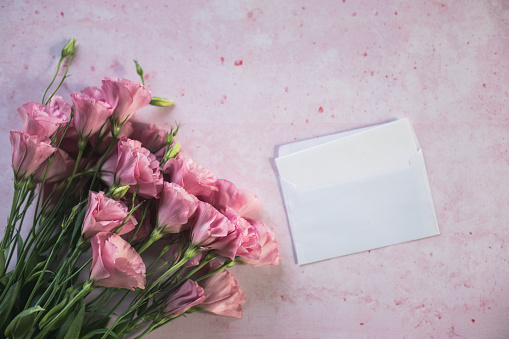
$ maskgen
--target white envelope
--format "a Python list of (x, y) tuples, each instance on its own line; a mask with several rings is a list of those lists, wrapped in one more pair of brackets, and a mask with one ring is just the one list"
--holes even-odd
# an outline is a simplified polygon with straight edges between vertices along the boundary
[(280, 176), (280, 181), (292, 234), (298, 264), (304, 264), (432, 236), (439, 235), (439, 230), (422, 153), (414, 133), (407, 119), (402, 119), (393, 122), (284, 145), (279, 148), (279, 157), (275, 159)]

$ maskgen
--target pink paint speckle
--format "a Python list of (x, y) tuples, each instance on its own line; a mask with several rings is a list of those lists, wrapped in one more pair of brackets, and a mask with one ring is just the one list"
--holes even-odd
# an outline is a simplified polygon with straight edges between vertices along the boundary
[(394, 15), (398, 15), (398, 12), (396, 11), (395, 10)]
[(60, 12), (60, 14), (63, 18), (64, 15), (64, 12)]
[(318, 111), (319, 113), (323, 113), (324, 111), (323, 107), (319, 107)]
[(221, 64), (224, 65), (224, 61), (225, 61), (224, 57), (221, 57), (220, 60), (221, 60)]
[(306, 119), (306, 123), (309, 123), (309, 119)]
[(365, 58), (367, 56), (367, 52), (364, 52), (363, 55)]
[(471, 319), (471, 322), (474, 323), (475, 323), (475, 319)]
[(288, 87), (285, 87), (285, 92), (288, 93), (288, 89), (289, 91)]
[(486, 83), (483, 83), (482, 86), (484, 88), (486, 88)]
[(93, 73), (95, 71), (95, 67), (92, 65), (90, 68)]
[(243, 61), (241, 60), (236, 60), (234, 63), (235, 66), (239, 66), (243, 65)]
[(353, 17), (357, 16), (357, 14), (358, 13), (354, 12), (352, 14)]
[(360, 325), (363, 326), (365, 324), (361, 322)]

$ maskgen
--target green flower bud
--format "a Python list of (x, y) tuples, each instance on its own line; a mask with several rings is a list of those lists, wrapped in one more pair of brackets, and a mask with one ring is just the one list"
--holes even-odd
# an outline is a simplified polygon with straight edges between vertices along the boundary
[(75, 47), (76, 39), (71, 39), (64, 47), (61, 52), (62, 58), (63, 58), (70, 55), (70, 56), (74, 55), (75, 51)]
[(172, 105), (174, 105), (174, 103), (173, 101), (158, 97), (152, 97), (150, 104), (154, 106), (164, 107)]
[(108, 194), (112, 199), (118, 200), (122, 198), (128, 191), (130, 187), (129, 185), (124, 185), (126, 186), (122, 186), (110, 187), (110, 192), (109, 190)]
[(138, 75), (143, 78), (143, 70), (137, 61), (138, 60), (133, 60), (136, 66), (136, 70)]

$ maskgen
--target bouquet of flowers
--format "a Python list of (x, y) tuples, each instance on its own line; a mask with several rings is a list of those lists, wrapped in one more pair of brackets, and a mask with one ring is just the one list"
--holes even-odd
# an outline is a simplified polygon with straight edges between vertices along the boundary
[(144, 84), (142, 67), (135, 62), (142, 84), (119, 78), (106, 78), (100, 87), (89, 87), (71, 95), (72, 106), (56, 94), (65, 79), (75, 51), (75, 38), (63, 48), (55, 75), (43, 95), (42, 103), (25, 103), (18, 110), (24, 129), (10, 131), (14, 185), (12, 206), (0, 245), (0, 338), (121, 338), (138, 334), (139, 338), (181, 316), (198, 311), (239, 318), (245, 297), (236, 280), (227, 269), (237, 264), (262, 265), (279, 264), (279, 254), (273, 232), (255, 216), (260, 202), (252, 193), (238, 188), (230, 181), (218, 178), (183, 152), (176, 138), (180, 124), (167, 131), (154, 126), (134, 123), (130, 118), (146, 105), (167, 106), (173, 102), (153, 96)]

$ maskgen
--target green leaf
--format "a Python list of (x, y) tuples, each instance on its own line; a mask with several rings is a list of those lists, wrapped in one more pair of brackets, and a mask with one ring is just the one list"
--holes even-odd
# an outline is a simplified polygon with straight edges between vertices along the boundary
[(22, 285), (22, 281), (20, 280), (13, 285), (11, 285), (5, 296), (3, 300), (0, 304), (0, 333), (3, 333), (5, 328), (9, 323), (10, 318), (10, 314), (13, 307), (19, 294), (20, 289)]
[[(48, 312), (42, 319), (39, 323), (39, 329), (42, 329), (41, 330), (52, 321), (53, 321), (54, 317), (58, 316), (63, 309), (64, 309), (68, 302), (68, 298), (66, 298), (48, 311)], [(68, 317), (64, 315), (66, 314), (61, 314), (59, 318), (59, 321), (57, 321), (51, 326), (51, 330), (52, 330), (59, 326), (54, 326), (56, 325), (61, 325), (67, 318)], [(69, 309), (69, 312), (66, 312), (67, 314), (70, 313), (71, 309)]]
[(82, 304), (76, 316), (72, 322), (64, 338), (65, 339), (78, 339), (79, 337), (83, 321), (85, 312), (85, 305), (82, 301)]
[(5, 256), (4, 251), (0, 251), (0, 277), (3, 277), (5, 272), (6, 257)]
[(17, 234), (16, 237), (17, 255), (18, 260), (20, 257), (21, 259), (21, 252), (23, 245), (23, 240), (20, 234)]
[(19, 338), (22, 339), (26, 337), (26, 335), (34, 325), (34, 321), (36, 316), (36, 313), (45, 310), (43, 308), (37, 305), (21, 312), (13, 319), (7, 327), (4, 333), (6, 337), (15, 339)]

